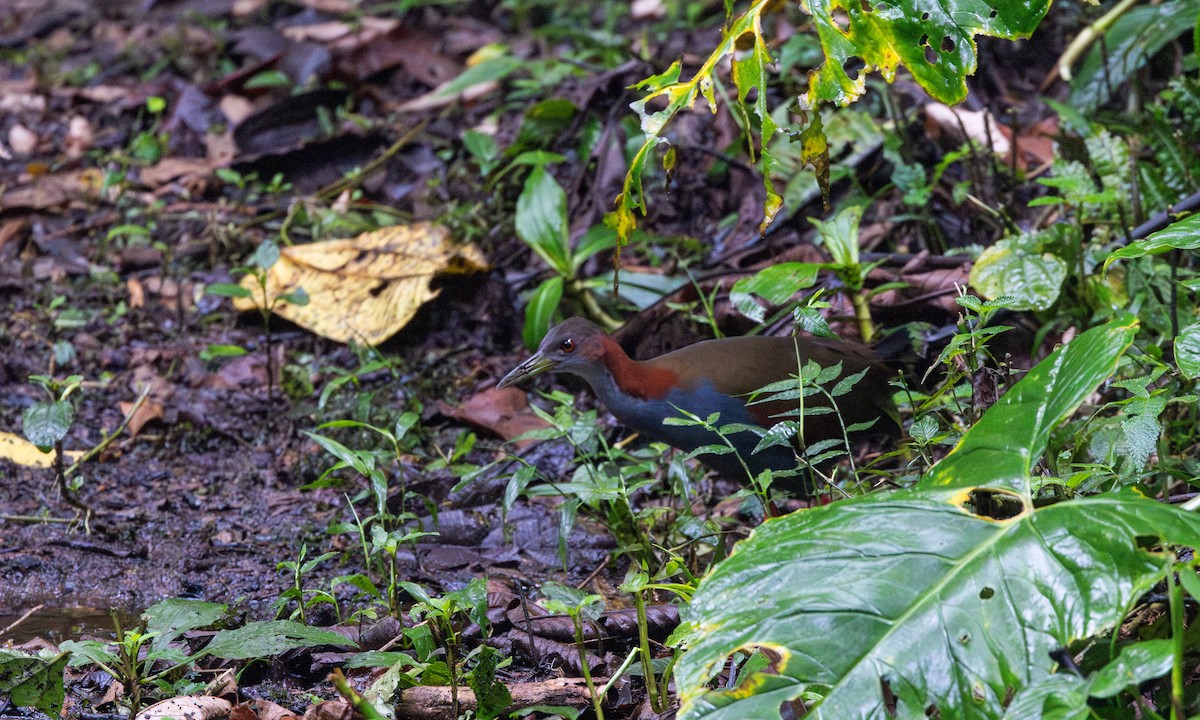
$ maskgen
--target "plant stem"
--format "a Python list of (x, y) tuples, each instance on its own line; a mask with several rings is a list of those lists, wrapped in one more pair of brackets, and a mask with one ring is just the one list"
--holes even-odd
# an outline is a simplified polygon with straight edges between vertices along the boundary
[(596, 720), (605, 720), (601, 704), (602, 698), (596, 691), (587, 660), (583, 632), (582, 619), (577, 612), (572, 614), (575, 630), (575, 639), (580, 661), (581, 670), (591, 697)]
[[(1172, 720), (1182, 720), (1187, 717), (1183, 710), (1183, 671), (1182, 666), (1184, 650), (1184, 603), (1180, 586), (1175, 575), (1175, 567), (1170, 567), (1167, 574), (1168, 591), (1173, 649), (1173, 659), (1171, 673), (1171, 711), (1170, 716)], [(1192, 571), (1184, 565), (1186, 573)]]
[(660, 696), (655, 673), (653, 667), (649, 645), (647, 619), (643, 594), (640, 590), (633, 593), (637, 615), (640, 653), (642, 662), (643, 676), (652, 710), (656, 713), (664, 713), (667, 707), (664, 697)]

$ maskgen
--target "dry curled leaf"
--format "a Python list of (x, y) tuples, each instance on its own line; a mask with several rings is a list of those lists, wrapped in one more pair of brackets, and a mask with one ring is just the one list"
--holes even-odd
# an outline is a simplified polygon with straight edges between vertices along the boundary
[[(304, 306), (281, 301), (272, 308), (275, 313), (317, 334), (336, 341), (375, 345), (399, 331), (426, 301), (438, 295), (429, 285), (436, 275), (484, 271), (489, 267), (481, 252), (474, 245), (455, 243), (446, 227), (431, 223), (391, 226), (350, 239), (334, 240), (282, 248), (279, 259), (267, 272), (267, 295), (270, 300), (303, 289), (310, 301)], [(251, 291), (251, 297), (234, 299), (234, 308), (244, 311), (255, 309), (262, 296), (252, 275), (242, 278), (241, 285)]]

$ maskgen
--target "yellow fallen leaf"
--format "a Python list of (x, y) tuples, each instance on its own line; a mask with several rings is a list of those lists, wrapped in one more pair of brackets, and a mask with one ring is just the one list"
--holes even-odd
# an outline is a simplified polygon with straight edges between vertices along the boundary
[[(53, 452), (43, 453), (38, 448), (23, 437), (11, 433), (0, 431), (0, 459), (5, 459), (22, 466), (48, 468), (53, 466), (55, 456)], [(83, 451), (63, 451), (66, 461), (72, 462), (82, 456)]]
[[(317, 334), (339, 342), (355, 341), (374, 346), (397, 332), (413, 317), (422, 304), (438, 294), (430, 288), (430, 282), (438, 274), (479, 272), (490, 268), (478, 247), (453, 241), (446, 227), (432, 223), (391, 226), (350, 239), (334, 240), (281, 248), (279, 260), (267, 271), (267, 301), (302, 288), (310, 299), (306, 306), (280, 302), (273, 309), (276, 314)], [(234, 298), (234, 308), (243, 311), (256, 309), (263, 297), (254, 277), (247, 274), (239, 283), (253, 293), (250, 298)]]

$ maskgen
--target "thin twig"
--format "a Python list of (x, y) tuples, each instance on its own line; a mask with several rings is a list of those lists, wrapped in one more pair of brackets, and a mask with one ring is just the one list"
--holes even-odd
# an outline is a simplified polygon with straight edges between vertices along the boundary
[(0, 630), (0, 637), (2, 637), (14, 629), (45, 606), (42, 604), (38, 604), (26, 612), (19, 618), (4, 628)]

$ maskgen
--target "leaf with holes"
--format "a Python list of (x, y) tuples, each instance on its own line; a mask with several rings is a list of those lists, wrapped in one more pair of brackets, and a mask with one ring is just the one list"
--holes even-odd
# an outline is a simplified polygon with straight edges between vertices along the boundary
[(1050, 0), (943, 0), (812, 0), (808, 4), (827, 61), (810, 73), (808, 104), (814, 107), (823, 100), (846, 106), (864, 93), (866, 74), (878, 70), (889, 83), (902, 63), (929, 94), (945, 104), (956, 104), (968, 94), (965, 79), (977, 67), (976, 34), (1011, 39), (1030, 36), (1050, 7)]

